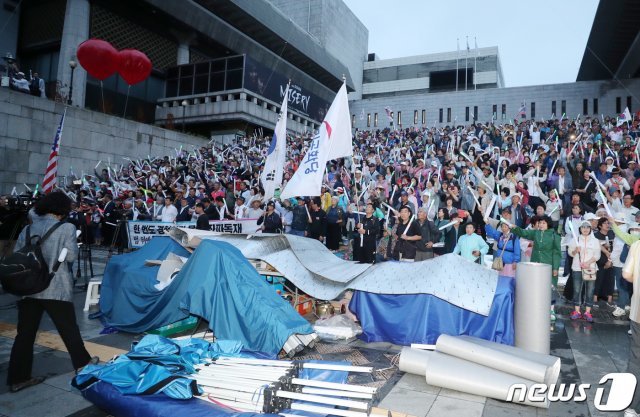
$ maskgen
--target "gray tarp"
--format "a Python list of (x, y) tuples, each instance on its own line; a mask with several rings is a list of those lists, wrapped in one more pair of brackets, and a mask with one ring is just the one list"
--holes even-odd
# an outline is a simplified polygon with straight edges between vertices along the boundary
[(292, 235), (266, 234), (242, 235), (219, 234), (212, 232), (194, 231), (190, 229), (172, 229), (170, 235), (188, 246), (195, 247), (201, 239), (212, 239), (226, 242), (239, 249), (246, 258), (263, 260), (275, 268), (297, 287), (314, 298), (328, 300), (336, 298), (345, 290), (352, 289), (381, 294), (431, 294), (452, 304), (476, 313), (487, 316), (491, 307), (498, 279), (497, 272), (475, 263), (470, 262), (459, 256), (450, 254), (438, 257), (432, 260), (413, 263), (395, 262), (387, 262), (371, 265), (342, 260), (335, 256), (319, 241)]

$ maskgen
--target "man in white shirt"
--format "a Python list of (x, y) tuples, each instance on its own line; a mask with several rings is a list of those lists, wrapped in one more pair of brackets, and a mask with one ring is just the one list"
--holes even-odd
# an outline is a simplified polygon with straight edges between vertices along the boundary
[(247, 213), (248, 207), (244, 204), (246, 199), (242, 196), (237, 196), (236, 201), (234, 209), (234, 216), (235, 220), (239, 220), (242, 219), (247, 218)]
[(173, 200), (171, 196), (167, 196), (165, 199), (165, 206), (164, 206), (161, 214), (159, 214), (160, 219), (159, 220), (163, 222), (167, 222), (172, 223), (174, 222), (178, 214), (177, 208), (172, 204)]
[(633, 201), (633, 197), (631, 193), (626, 193), (623, 198), (623, 206), (616, 214), (624, 215), (624, 219), (627, 223), (631, 223), (635, 221), (635, 215), (639, 210), (632, 205)]

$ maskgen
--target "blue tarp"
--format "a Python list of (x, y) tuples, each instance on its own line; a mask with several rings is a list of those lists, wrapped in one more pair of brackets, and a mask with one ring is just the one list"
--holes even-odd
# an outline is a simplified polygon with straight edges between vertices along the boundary
[(135, 333), (139, 333), (157, 328), (183, 319), (189, 316), (188, 312), (179, 309), (179, 303), (184, 293), (186, 286), (176, 279), (165, 291), (158, 291), (154, 286), (157, 282), (156, 277), (160, 266), (144, 266), (145, 260), (164, 260), (171, 251), (179, 256), (188, 257), (190, 253), (170, 237), (155, 237), (143, 247), (135, 252), (111, 257), (105, 269), (101, 289), (99, 305), (107, 324), (120, 330)]
[(227, 243), (211, 240), (203, 240), (174, 280), (182, 279), (189, 282), (180, 307), (209, 321), (209, 325), (217, 338), (238, 340), (248, 349), (269, 353), (278, 353), (291, 334), (308, 334), (314, 332), (310, 324), (295, 311), (292, 306), (274, 291), (243, 256), (239, 250)]
[(362, 326), (363, 332), (360, 338), (367, 342), (389, 342), (400, 345), (408, 345), (412, 343), (435, 344), (440, 334), (457, 335), (468, 335), (512, 346), (514, 342), (513, 308), (514, 304), (515, 279), (500, 276), (489, 315), (486, 317), (455, 306), (434, 296), (425, 294), (409, 295), (394, 295), (376, 294), (359, 291), (355, 291), (349, 306), (350, 310), (357, 316)]
[(238, 340), (248, 349), (273, 355), (278, 353), (289, 336), (295, 333), (308, 334), (313, 331), (310, 325), (260, 277), (258, 273), (237, 249), (227, 243), (208, 240), (202, 242), (167, 288), (159, 292), (155, 287), (158, 267), (144, 266), (144, 261), (151, 259), (164, 259), (168, 253), (173, 252), (181, 256), (189, 256), (184, 249), (168, 237), (156, 237), (140, 250), (134, 253), (112, 257), (105, 271), (101, 294), (100, 307), (108, 325), (124, 331), (139, 333), (166, 325), (185, 318), (190, 314), (198, 315), (208, 321), (217, 338)]

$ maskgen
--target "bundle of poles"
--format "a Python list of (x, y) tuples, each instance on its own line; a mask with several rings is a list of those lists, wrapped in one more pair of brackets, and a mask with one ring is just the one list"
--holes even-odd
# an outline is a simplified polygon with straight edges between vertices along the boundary
[(197, 372), (191, 376), (201, 387), (204, 393), (201, 399), (242, 412), (277, 413), (286, 417), (291, 417), (285, 410), (292, 410), (320, 414), (327, 414), (344, 417), (372, 417), (371, 408), (377, 389), (372, 387), (300, 378), (300, 371), (309, 369), (363, 373), (373, 373), (373, 368), (356, 366), (244, 358), (232, 358), (222, 357), (196, 366)]

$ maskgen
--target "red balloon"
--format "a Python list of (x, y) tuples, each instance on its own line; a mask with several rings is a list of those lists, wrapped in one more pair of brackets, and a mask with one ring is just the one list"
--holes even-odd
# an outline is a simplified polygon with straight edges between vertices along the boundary
[(147, 79), (150, 74), (152, 68), (152, 64), (148, 57), (141, 51), (133, 49), (125, 49), (119, 52), (119, 59), (118, 72), (128, 85), (136, 84)]
[(77, 50), (77, 58), (82, 67), (91, 75), (99, 80), (103, 80), (115, 73), (118, 67), (118, 51), (107, 41), (96, 39), (90, 39), (80, 44)]

